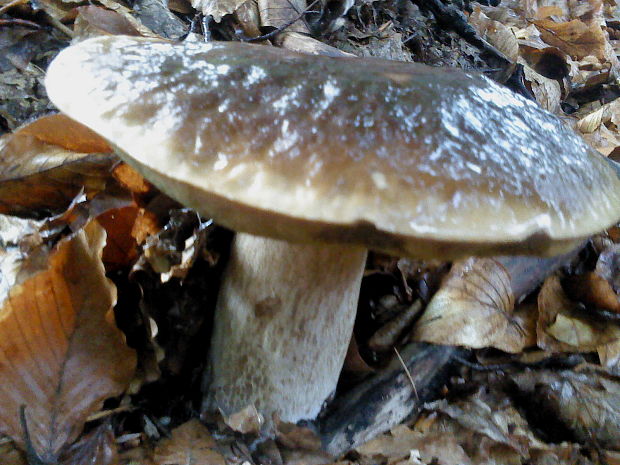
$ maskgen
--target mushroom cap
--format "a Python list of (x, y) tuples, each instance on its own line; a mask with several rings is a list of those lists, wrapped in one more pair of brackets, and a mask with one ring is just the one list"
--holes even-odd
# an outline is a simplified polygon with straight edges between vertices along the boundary
[(235, 230), (298, 242), (345, 242), (400, 255), (453, 258), (462, 256), (513, 253), (549, 255), (567, 250), (578, 241), (620, 220), (620, 180), (606, 160), (550, 113), (483, 76), (451, 69), (376, 59), (340, 58), (305, 55), (272, 47), (230, 42), (172, 44), (154, 39), (114, 36), (90, 39), (62, 51), (49, 68), (45, 86), (52, 101), (63, 112), (101, 134), (119, 149), (123, 158), (169, 195)]

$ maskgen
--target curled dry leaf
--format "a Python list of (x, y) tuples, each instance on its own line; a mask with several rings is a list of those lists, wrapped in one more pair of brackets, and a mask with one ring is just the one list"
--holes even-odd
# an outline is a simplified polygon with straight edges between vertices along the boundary
[(0, 213), (32, 215), (33, 210), (63, 210), (82, 189), (90, 196), (105, 189), (110, 177), (110, 170), (117, 160), (107, 143), (92, 131), (62, 115), (55, 115), (42, 118), (22, 128), (0, 141)]
[(596, 373), (578, 373), (570, 371), (554, 371), (547, 370), (525, 372), (514, 376), (513, 379), (521, 391), (529, 396), (530, 409), (552, 415), (563, 423), (576, 437), (579, 441), (588, 444), (595, 444), (599, 447), (620, 450), (620, 384), (616, 379), (608, 378)]
[(216, 443), (208, 429), (196, 419), (192, 419), (173, 430), (170, 438), (162, 439), (156, 448), (153, 459), (154, 465), (189, 465), (194, 464), (217, 465), (226, 465), (225, 459), (216, 449)]
[(461, 345), (474, 348), (493, 347), (510, 352), (518, 352), (522, 350), (527, 340), (527, 336), (519, 324), (513, 317), (514, 303), (509, 274), (503, 266), (493, 259), (469, 259), (455, 263), (451, 271), (415, 326), (412, 335), (412, 340), (453, 345)]
[(588, 320), (580, 310), (577, 302), (570, 300), (565, 293), (557, 276), (551, 276), (545, 282), (538, 296), (539, 319), (537, 325), (537, 334), (538, 346), (543, 349), (551, 351), (578, 352), (592, 352), (605, 350), (603, 346), (616, 343), (620, 336), (620, 327), (599, 322)]
[(530, 66), (524, 63), (524, 75), (539, 105), (548, 111), (557, 114), (562, 114), (562, 110), (560, 106), (561, 100), (561, 89), (558, 81), (546, 77), (533, 70)]
[(19, 416), (20, 406), (26, 406), (25, 414), (34, 450), (45, 461), (54, 462), (78, 436), (88, 416), (99, 409), (106, 398), (120, 394), (127, 386), (134, 372), (136, 361), (134, 352), (126, 346), (122, 333), (115, 327), (111, 310), (116, 298), (115, 287), (106, 279), (101, 259), (102, 250), (105, 240), (105, 232), (94, 221), (83, 230), (60, 244), (55, 252), (50, 255), (48, 266), (13, 288), (0, 311), (0, 375), (4, 381), (0, 384), (0, 431), (13, 439), (21, 448), (25, 447)]

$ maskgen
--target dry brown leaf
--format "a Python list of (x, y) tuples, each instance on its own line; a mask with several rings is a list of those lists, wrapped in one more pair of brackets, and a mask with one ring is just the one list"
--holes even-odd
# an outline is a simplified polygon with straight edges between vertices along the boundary
[(526, 64), (523, 65), (525, 80), (529, 83), (531, 90), (540, 106), (548, 111), (557, 114), (563, 114), (560, 104), (561, 102), (561, 90), (559, 82), (553, 79), (550, 79), (542, 75), (535, 71)]
[(28, 464), (24, 455), (20, 450), (16, 448), (13, 442), (7, 440), (7, 442), (0, 444), (0, 462), (3, 465), (28, 465)]
[(220, 22), (223, 16), (232, 13), (243, 4), (247, 0), (191, 0), (192, 6), (206, 16), (212, 16), (216, 22)]
[(234, 431), (244, 434), (257, 434), (259, 433), (264, 422), (264, 417), (259, 413), (254, 405), (248, 405), (243, 409), (228, 416), (224, 417), (224, 423)]
[(109, 210), (98, 216), (97, 220), (107, 231), (107, 242), (103, 252), (103, 260), (107, 270), (119, 269), (133, 264), (138, 257), (138, 246), (142, 244), (148, 236), (155, 234), (160, 230), (157, 220), (152, 213), (134, 204), (126, 207)]
[(567, 294), (571, 299), (579, 301), (590, 307), (609, 310), (620, 314), (620, 298), (616, 293), (609, 282), (602, 276), (594, 272), (588, 272), (580, 275), (567, 278), (564, 282), (564, 288)]
[(62, 462), (63, 465), (118, 465), (119, 461), (114, 434), (110, 423), (106, 422), (91, 431), (70, 447), (68, 451), (63, 455)]
[(46, 269), (35, 274), (21, 284), (13, 287), (0, 312), (0, 373), (4, 381), (0, 386), (0, 431), (8, 435), (23, 448), (23, 433), (19, 418), (20, 406), (26, 406), (25, 414), (33, 446), (42, 459), (52, 462), (77, 438), (88, 416), (100, 408), (104, 399), (120, 394), (126, 387), (134, 371), (136, 361), (134, 352), (126, 346), (123, 336), (114, 324), (111, 310), (116, 298), (114, 286), (107, 280), (101, 260), (101, 254), (105, 240), (105, 232), (94, 221), (83, 230), (60, 244), (50, 258)]
[(478, 6), (474, 8), (474, 12), (469, 17), (469, 21), (476, 29), (481, 36), (502, 53), (512, 62), (516, 63), (519, 56), (519, 44), (515, 35), (511, 29), (498, 21), (495, 21), (487, 17)]
[(110, 170), (117, 160), (105, 141), (88, 129), (61, 115), (55, 115), (42, 118), (24, 127), (0, 140), (0, 213), (23, 214), (32, 215), (34, 210), (61, 210), (67, 207), (78, 193), (83, 190), (90, 196), (105, 189), (107, 182), (111, 179)]
[(600, 25), (595, 21), (584, 22), (576, 19), (572, 21), (557, 23), (549, 19), (532, 21), (539, 30), (543, 41), (550, 45), (557, 47), (572, 57), (577, 59), (581, 59), (587, 56), (592, 55), (601, 60), (605, 60), (606, 54), (607, 39)]
[[(474, 465), (454, 436), (441, 432), (421, 433), (410, 429), (404, 425), (399, 425), (390, 432), (369, 441), (356, 449), (357, 453), (367, 456), (371, 462), (382, 462), (386, 460), (392, 464), (400, 463), (402, 459), (418, 458), (418, 464), (426, 464), (434, 462), (443, 465)], [(415, 461), (408, 461), (409, 465), (415, 465)]]
[(603, 125), (612, 125), (615, 130), (620, 130), (620, 98), (618, 98), (604, 105), (603, 105), (595, 111), (581, 118), (576, 124), (576, 128), (583, 133), (591, 133), (598, 129)]
[(520, 352), (526, 344), (527, 336), (524, 331), (513, 318), (514, 301), (508, 273), (502, 265), (491, 259), (472, 259), (456, 262), (451, 271), (415, 326), (412, 335), (412, 340), (453, 345), (461, 345), (474, 348), (495, 347), (508, 352)]
[[(305, 23), (301, 20), (300, 15), (306, 8), (306, 4), (305, 0), (257, 0), (260, 18), (261, 26), (265, 26), (277, 28), (291, 24), (286, 29), (287, 32), (295, 32), (307, 34), (310, 32)], [(293, 20), (294, 23), (290, 24)]]
[(89, 37), (103, 35), (103, 34), (118, 35), (140, 36), (139, 32), (134, 25), (126, 17), (115, 11), (93, 5), (89, 5), (76, 8), (77, 16), (74, 23), (74, 35), (82, 40)]
[(578, 304), (567, 297), (557, 276), (551, 276), (545, 282), (538, 296), (539, 320), (537, 326), (538, 347), (550, 351), (579, 352), (592, 352), (604, 350), (602, 346), (615, 343), (620, 337), (620, 327), (587, 320), (579, 310)]
[(226, 465), (225, 459), (216, 449), (215, 441), (207, 428), (196, 419), (193, 419), (172, 430), (171, 438), (167, 438), (160, 441), (155, 450), (153, 459), (154, 465), (191, 465), (195, 464), (216, 465)]
[(98, 0), (98, 2), (106, 8), (119, 14), (129, 22), (132, 27), (138, 31), (141, 36), (148, 37), (162, 38), (147, 27), (138, 19), (133, 15), (134, 11), (122, 4), (114, 0)]

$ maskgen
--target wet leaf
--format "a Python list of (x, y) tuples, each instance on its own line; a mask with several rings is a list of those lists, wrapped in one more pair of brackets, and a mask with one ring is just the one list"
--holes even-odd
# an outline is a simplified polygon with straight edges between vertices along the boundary
[(520, 352), (526, 343), (528, 337), (513, 317), (514, 301), (508, 273), (504, 267), (492, 259), (468, 259), (454, 264), (451, 271), (415, 326), (412, 335), (413, 340), (470, 347), (474, 348), (493, 347), (510, 352)]
[(197, 419), (193, 419), (174, 429), (170, 438), (164, 439), (160, 441), (156, 448), (153, 459), (154, 465), (191, 465), (195, 464), (216, 465), (226, 465), (224, 458), (216, 449), (215, 441), (206, 427), (200, 423)]
[(0, 373), (4, 381), (0, 386), (0, 431), (8, 435), (23, 448), (23, 433), (19, 420), (20, 406), (26, 406), (25, 415), (33, 446), (42, 459), (53, 462), (77, 438), (88, 416), (100, 408), (104, 399), (120, 394), (127, 386), (135, 368), (135, 354), (125, 344), (123, 336), (114, 325), (111, 309), (116, 297), (114, 287), (105, 276), (100, 256), (106, 237), (101, 227), (93, 222), (72, 238), (61, 243), (50, 257), (48, 266), (12, 289), (0, 312)]

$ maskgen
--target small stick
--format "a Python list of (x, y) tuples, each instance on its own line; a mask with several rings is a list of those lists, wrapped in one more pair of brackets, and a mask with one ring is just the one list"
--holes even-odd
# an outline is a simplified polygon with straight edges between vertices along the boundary
[(417, 401), (420, 402), (420, 399), (416, 388), (415, 383), (408, 368), (404, 362), (399, 352), (396, 347), (394, 347), (394, 351), (396, 354), (407, 376), (410, 381)]

